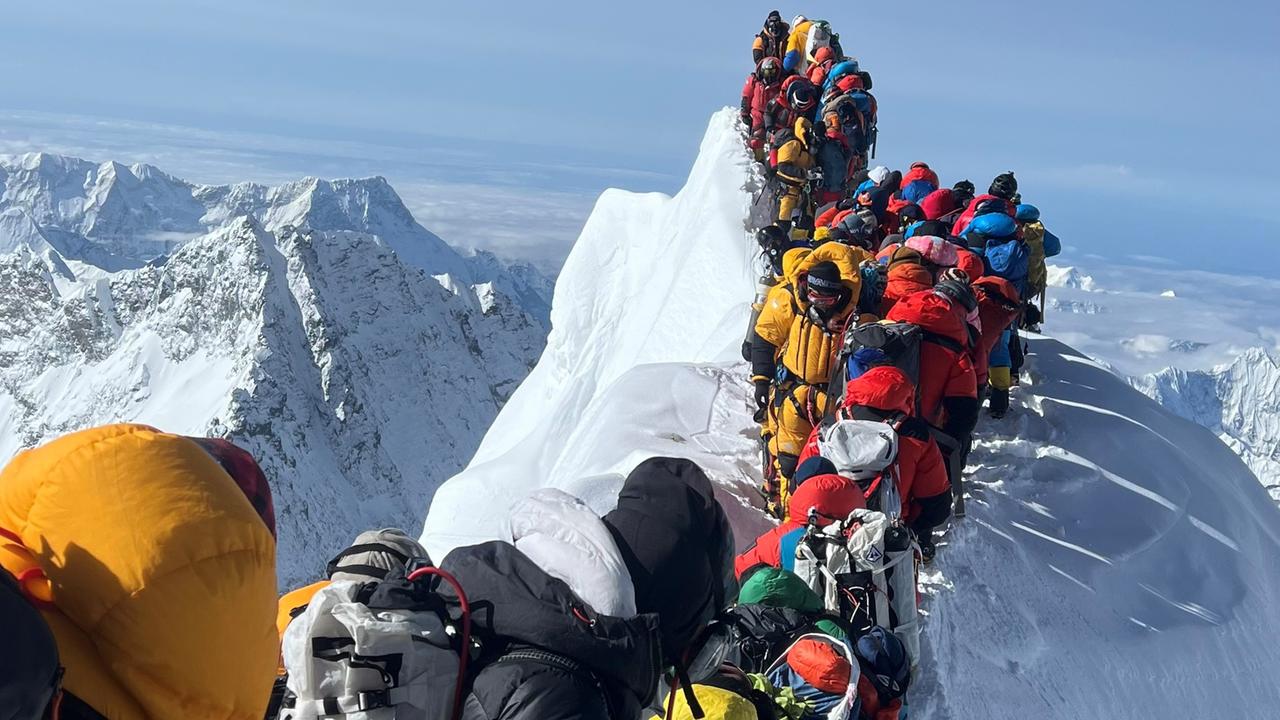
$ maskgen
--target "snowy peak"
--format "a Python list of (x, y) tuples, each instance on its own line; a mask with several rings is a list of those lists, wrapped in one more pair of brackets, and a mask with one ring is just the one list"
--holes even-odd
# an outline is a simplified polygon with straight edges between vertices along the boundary
[(421, 523), (422, 499), (470, 456), (485, 428), (528, 370), (542, 346), (542, 330), (523, 313), (495, 308), (488, 315), (405, 262), (377, 236), (347, 231), (320, 231), (287, 226), (273, 232), (247, 215), (183, 245), (165, 263), (78, 281), (59, 277), (45, 260), (27, 250), (0, 256), (0, 327), (0, 456), (88, 425), (131, 420), (154, 424), (172, 432), (229, 437), (259, 457), (276, 494), (280, 540), (280, 580), (286, 587), (306, 580), (342, 542), (366, 527), (391, 524), (414, 529)]
[(548, 329), (551, 281), (529, 266), (506, 264), (491, 256), (479, 259), (463, 256), (418, 223), (384, 177), (330, 180), (310, 178), (275, 186), (246, 183), (219, 186), (193, 185), (149, 165), (108, 162), (99, 165), (75, 158), (38, 153), (0, 159), (0, 253), (26, 246), (60, 264), (64, 259), (112, 272), (160, 263), (184, 244), (246, 216), (254, 217), (269, 233), (290, 227), (326, 232), (357, 232), (376, 236), (411, 266), (425, 271), (477, 307), (480, 301), (471, 288), (480, 283), (492, 283), (491, 292), (508, 298), (502, 304), (507, 312), (524, 313)]
[(1180, 416), (1208, 428), (1240, 455), (1276, 501), (1280, 504), (1280, 361), (1264, 348), (1254, 347), (1246, 350), (1230, 363), (1207, 370), (1185, 370), (1171, 367), (1133, 380), (1134, 386)]

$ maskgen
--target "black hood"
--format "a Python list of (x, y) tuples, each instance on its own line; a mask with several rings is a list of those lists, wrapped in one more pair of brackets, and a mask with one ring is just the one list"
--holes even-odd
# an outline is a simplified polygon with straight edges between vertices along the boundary
[(641, 463), (628, 477), (620, 493), (617, 507), (603, 517), (623, 555), (635, 586), (637, 607), (642, 612), (655, 612), (660, 616), (663, 650), (669, 661), (678, 661), (695, 632), (735, 599), (738, 587), (733, 573), (734, 537), (724, 512), (714, 497), (710, 481), (696, 464), (684, 458), (651, 458)]
[[(626, 619), (597, 613), (575, 595), (564, 582), (547, 574), (511, 544), (495, 541), (454, 549), (440, 567), (454, 575), (466, 592), (472, 608), (473, 632), (482, 639), (495, 639), (547, 649), (583, 664), (607, 684), (617, 707), (638, 711), (652, 700), (660, 679), (661, 665), (658, 643), (658, 617), (648, 613)], [(452, 594), (447, 585), (441, 585), (441, 593)]]

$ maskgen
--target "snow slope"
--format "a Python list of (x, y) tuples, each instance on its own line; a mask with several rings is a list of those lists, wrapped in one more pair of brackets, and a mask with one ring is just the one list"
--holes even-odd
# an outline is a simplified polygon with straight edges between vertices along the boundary
[(314, 580), (328, 558), (362, 530), (380, 526), (420, 527), (422, 499), (466, 463), (499, 409), (533, 365), (544, 344), (545, 326), (521, 305), (539, 302), (540, 279), (489, 255), (461, 256), (414, 222), (394, 192), (382, 180), (303, 181), (273, 188), (252, 185), (192, 186), (146, 166), (101, 165), (50, 155), (27, 155), (17, 165), (1, 159), (0, 264), (0, 463), (22, 449), (82, 427), (120, 421), (146, 422), (171, 432), (228, 437), (255, 454), (273, 486), (280, 538), (278, 573), (282, 588)]
[[(744, 222), (757, 179), (734, 129), (734, 115), (721, 112), (713, 118), (685, 187), (675, 197), (608, 190), (602, 195), (565, 264), (556, 287), (547, 348), (537, 366), (500, 413), (466, 471), (441, 487), (430, 507), (424, 541), (433, 554), (442, 554), (445, 548), (498, 535), (508, 505), (533, 487), (552, 485), (576, 493), (599, 511), (613, 503), (623, 475), (641, 460), (659, 450), (709, 462), (728, 504), (739, 505), (732, 497), (749, 496), (754, 447), (750, 437), (716, 438), (717, 420), (739, 406), (746, 377), (733, 378), (742, 369), (715, 365), (738, 359), (757, 273)], [(483, 506), (483, 514), (461, 510)], [(736, 449), (726, 455), (722, 442)]]
[[(1259, 717), (1280, 701), (1270, 670), (1280, 659), (1280, 563), (1280, 514), (1246, 468), (1212, 433), (1165, 410), (1106, 369), (1053, 339), (1034, 338), (1027, 382), (1014, 393), (1018, 411), (984, 428), (972, 458), (970, 515), (949, 533), (927, 582), (926, 667), (912, 694), (912, 718)], [(439, 488), (428, 514), (423, 540), (436, 557), (455, 545), (502, 536), (505, 508), (535, 487), (553, 485), (582, 495), (598, 512), (610, 509), (623, 475), (643, 458), (657, 453), (688, 456), (707, 466), (743, 547), (766, 525), (754, 487), (759, 481), (745, 365), (738, 355), (755, 273), (743, 224), (756, 183), (728, 110), (714, 116), (686, 186), (674, 198), (606, 192), (566, 264), (552, 305), (553, 330), (539, 365), (503, 409), (469, 467)]]

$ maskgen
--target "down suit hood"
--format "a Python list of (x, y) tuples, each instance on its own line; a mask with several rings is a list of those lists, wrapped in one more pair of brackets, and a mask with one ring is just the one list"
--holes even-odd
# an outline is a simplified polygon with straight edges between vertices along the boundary
[(968, 333), (964, 320), (953, 308), (949, 301), (931, 291), (922, 291), (901, 299), (890, 311), (887, 319), (896, 322), (905, 322), (917, 325), (928, 331), (948, 338), (963, 346), (968, 343)]
[(737, 598), (737, 584), (733, 570), (735, 542), (727, 517), (715, 497), (709, 479), (695, 463), (686, 459), (661, 457), (646, 459), (630, 473), (619, 495), (618, 506), (602, 517), (624, 558), (633, 583), (638, 612), (659, 614), (663, 652), (669, 660), (679, 660), (696, 631)]

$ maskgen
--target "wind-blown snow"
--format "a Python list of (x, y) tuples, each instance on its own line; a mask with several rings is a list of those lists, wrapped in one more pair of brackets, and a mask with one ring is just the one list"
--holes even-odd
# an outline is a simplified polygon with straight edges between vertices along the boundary
[[(1096, 362), (1049, 337), (1033, 336), (1025, 384), (1013, 391), (1017, 411), (984, 427), (971, 458), (969, 516), (946, 535), (936, 564), (926, 575), (925, 667), (911, 694), (911, 717), (924, 719), (1229, 717), (1266, 715), (1280, 700), (1271, 672), (1280, 659), (1280, 514), (1239, 459), (1210, 432), (1163, 409)], [(765, 525), (753, 486), (759, 481), (745, 365), (737, 355), (752, 289), (751, 242), (742, 230), (755, 182), (729, 110), (714, 116), (687, 185), (675, 198), (605, 193), (566, 265), (551, 309), (554, 328), (540, 363), (500, 414), (469, 467), (439, 488), (422, 537), (434, 556), (462, 543), (502, 536), (504, 509), (533, 488), (550, 485), (581, 494), (598, 512), (610, 508), (624, 473), (649, 454), (685, 455), (707, 465), (743, 546)]]

